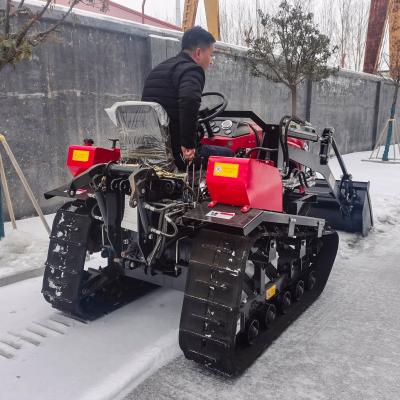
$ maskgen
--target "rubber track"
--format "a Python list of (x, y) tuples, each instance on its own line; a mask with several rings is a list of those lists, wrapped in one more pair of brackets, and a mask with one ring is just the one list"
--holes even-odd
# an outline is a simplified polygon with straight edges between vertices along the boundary
[(85, 207), (81, 206), (76, 207), (73, 203), (67, 203), (58, 210), (53, 223), (47, 259), (45, 267), (42, 292), (46, 300), (51, 303), (53, 307), (65, 312), (81, 318), (85, 318), (85, 312), (82, 310), (80, 302), (80, 291), (83, 274), (87, 248), (86, 247), (88, 240), (91, 223), (91, 217)]
[(238, 235), (218, 232), (211, 230), (203, 230), (194, 238), (198, 245), (192, 251), (181, 317), (179, 337), (180, 346), (187, 358), (228, 375), (236, 375), (244, 370), (300, 315), (316, 300), (326, 285), (336, 255), (338, 244), (338, 237), (336, 232), (327, 232), (322, 238), (323, 246), (312, 267), (315, 271), (317, 276), (317, 283), (313, 290), (304, 294), (299, 302), (293, 304), (288, 310), (286, 314), (279, 315), (270, 328), (263, 331), (252, 346), (246, 346), (236, 343), (236, 329), (240, 313), (240, 308), (243, 278), (245, 271), (248, 254), (252, 242), (249, 238)]
[[(67, 203), (59, 209), (54, 219), (43, 280), (42, 292), (46, 300), (55, 308), (81, 320), (93, 320), (122, 306), (156, 288), (157, 286), (131, 278), (118, 277), (86, 299), (81, 300), (82, 287), (89, 274), (84, 268), (87, 250), (87, 244), (90, 239), (90, 230), (93, 222), (89, 211), (81, 201)], [(109, 267), (106, 268), (102, 273), (109, 273)]]

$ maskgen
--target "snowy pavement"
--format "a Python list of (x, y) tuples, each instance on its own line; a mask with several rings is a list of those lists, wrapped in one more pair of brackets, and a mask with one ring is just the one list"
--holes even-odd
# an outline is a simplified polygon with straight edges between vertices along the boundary
[[(345, 155), (346, 163), (355, 180), (370, 180), (375, 220), (375, 227), (367, 238), (340, 232), (340, 243), (339, 252), (326, 288), (319, 299), (264, 352), (262, 356), (239, 378), (230, 379), (215, 375), (180, 356), (148, 378), (127, 396), (125, 400), (171, 399), (178, 400), (225, 400), (272, 399), (319, 400), (388, 400), (399, 399), (400, 393), (400, 165), (388, 165), (360, 161), (369, 157), (369, 152)], [(336, 164), (336, 176), (340, 175)]]
[[(341, 246), (341, 250), (351, 249), (360, 256), (339, 256), (324, 294), (298, 320), (283, 333), (243, 375), (236, 379), (229, 379), (214, 375), (181, 356), (164, 367), (133, 390), (126, 400), (173, 399), (178, 400), (240, 400), (257, 399), (334, 400), (392, 400), (400, 398), (400, 300), (399, 293), (400, 271), (398, 264), (400, 253), (399, 249), (388, 255), (372, 243), (349, 241)], [(391, 243), (389, 232), (385, 239)]]
[[(159, 289), (99, 320), (85, 324), (67, 317), (52, 308), (44, 299), (41, 293), (42, 278), (38, 277), (0, 287), (0, 400), (50, 399), (65, 400), (75, 399), (96, 400), (121, 398), (157, 369), (181, 353), (177, 342), (179, 321), (183, 294), (174, 290)], [(0, 241), (0, 282), (7, 282), (28, 273), (35, 275), (42, 272), (48, 249), (48, 236), (38, 217), (18, 221), (18, 230), (13, 231), (10, 224), (6, 224), (6, 238)], [(93, 268), (105, 262), (97, 256), (92, 256), (89, 262)], [(51, 225), (54, 214), (46, 217)]]
[(96, 400), (117, 398), (122, 390), (136, 385), (165, 363), (179, 355), (177, 340), (180, 311), (182, 303), (182, 293), (163, 289), (159, 289), (147, 295), (117, 311), (98, 320), (86, 324), (66, 317), (49, 306), (41, 296), (41, 278), (34, 278), (0, 288), (0, 374), (1, 378), (0, 393), (0, 400), (51, 399), (64, 400), (79, 399)]
[[(326, 288), (321, 296), (241, 377), (232, 380), (216, 376), (182, 357), (178, 345), (178, 331), (182, 294), (173, 290), (159, 289), (103, 318), (86, 324), (67, 318), (49, 306), (40, 294), (41, 278), (34, 278), (0, 288), (0, 400), (27, 399), (118, 399), (130, 393), (126, 399), (226, 399), (271, 398), (323, 400), (328, 399), (371, 400), (396, 399), (400, 392), (400, 297), (398, 293), (400, 278), (400, 165), (373, 164), (359, 161), (369, 156), (368, 152), (345, 156), (348, 167), (356, 180), (371, 180), (371, 192), (376, 224), (368, 238), (342, 233), (339, 253)], [(32, 265), (42, 266), (47, 254), (47, 235), (36, 220), (24, 221), (22, 246), (12, 247), (20, 237), (0, 242), (0, 272)]]

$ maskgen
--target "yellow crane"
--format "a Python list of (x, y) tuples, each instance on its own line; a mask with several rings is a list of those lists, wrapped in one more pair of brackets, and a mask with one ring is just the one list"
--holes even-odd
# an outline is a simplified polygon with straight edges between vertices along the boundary
[[(204, 3), (206, 15), (208, 30), (215, 38), (216, 40), (220, 40), (219, 8), (219, 0), (204, 0)], [(190, 28), (194, 26), (196, 18), (199, 0), (185, 0), (183, 14), (183, 19), (182, 26), (183, 32)]]

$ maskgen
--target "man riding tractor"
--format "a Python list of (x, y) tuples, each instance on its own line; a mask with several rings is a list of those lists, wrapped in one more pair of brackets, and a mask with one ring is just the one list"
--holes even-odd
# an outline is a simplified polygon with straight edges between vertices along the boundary
[(182, 39), (182, 50), (178, 55), (166, 60), (152, 70), (146, 80), (142, 95), (142, 101), (159, 103), (165, 110), (170, 120), (169, 127), (172, 151), (176, 166), (179, 170), (184, 171), (187, 163), (194, 161), (197, 167), (202, 160), (204, 169), (207, 165), (208, 157), (212, 155), (229, 156), (235, 155), (229, 148), (209, 145), (201, 145), (197, 143), (198, 117), (203, 89), (205, 84), (205, 72), (212, 63), (215, 39), (210, 33), (198, 26), (186, 31)]

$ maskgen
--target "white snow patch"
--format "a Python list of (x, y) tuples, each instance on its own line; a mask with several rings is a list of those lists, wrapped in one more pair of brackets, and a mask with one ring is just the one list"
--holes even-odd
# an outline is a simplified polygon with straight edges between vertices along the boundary
[[(17, 221), (17, 229), (13, 230), (10, 222), (5, 224), (5, 237), (0, 240), (0, 278), (2, 278), (26, 271), (43, 267), (46, 259), (48, 244), (48, 235), (41, 223), (39, 217), (35, 217)], [(49, 224), (51, 225), (54, 215), (45, 216)]]
[(8, 234), (4, 239), (0, 241), (0, 260), (4, 259), (8, 255), (17, 256), (21, 254), (27, 253), (32, 244), (32, 237), (30, 233), (14, 230)]
[(120, 368), (111, 372), (109, 376), (93, 389), (82, 395), (81, 400), (90, 400), (94, 399), (98, 400), (119, 399), (124, 398), (127, 394), (161, 367), (180, 355), (180, 349), (178, 345), (177, 340), (179, 329), (174, 329), (169, 332), (152, 345), (141, 352), (128, 363)]

